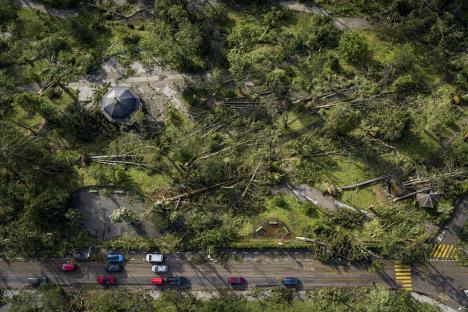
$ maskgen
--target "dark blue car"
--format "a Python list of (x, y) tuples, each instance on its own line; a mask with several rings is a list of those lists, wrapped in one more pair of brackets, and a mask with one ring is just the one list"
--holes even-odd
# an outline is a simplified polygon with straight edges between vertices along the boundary
[(298, 286), (300, 284), (300, 280), (298, 278), (292, 277), (284, 277), (282, 280), (282, 284), (285, 286)]
[(124, 262), (125, 261), (125, 257), (121, 254), (109, 254), (107, 257), (108, 264), (109, 263), (116, 264), (120, 264)]

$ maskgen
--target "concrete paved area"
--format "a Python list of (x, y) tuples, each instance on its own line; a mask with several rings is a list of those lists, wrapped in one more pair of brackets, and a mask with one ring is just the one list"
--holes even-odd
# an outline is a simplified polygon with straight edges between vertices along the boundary
[(145, 203), (142, 197), (127, 191), (111, 188), (88, 187), (80, 190), (74, 193), (72, 197), (72, 207), (78, 209), (84, 214), (85, 218), (84, 224), (86, 229), (93, 235), (99, 239), (107, 240), (113, 238), (127, 235), (132, 236), (156, 237), (157, 233), (154, 229), (154, 225), (149, 221), (142, 218), (142, 223), (137, 226), (132, 226), (125, 223), (112, 223), (110, 217), (113, 211), (120, 208), (125, 207), (133, 211), (138, 215), (145, 211)]

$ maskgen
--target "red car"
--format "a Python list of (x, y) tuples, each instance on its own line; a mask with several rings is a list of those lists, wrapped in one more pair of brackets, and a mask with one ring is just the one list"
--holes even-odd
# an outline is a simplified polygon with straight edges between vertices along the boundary
[(59, 265), (60, 271), (66, 272), (75, 271), (77, 268), (78, 270), (78, 265), (74, 263), (62, 263)]
[(151, 284), (154, 285), (163, 285), (164, 283), (164, 279), (161, 277), (156, 277), (151, 279)]
[(231, 285), (242, 285), (246, 283), (246, 280), (242, 277), (229, 277), (228, 279), (228, 283)]
[(97, 278), (97, 280), (98, 284), (106, 286), (111, 285), (115, 285), (116, 283), (116, 279), (114, 276), (106, 275), (99, 275)]

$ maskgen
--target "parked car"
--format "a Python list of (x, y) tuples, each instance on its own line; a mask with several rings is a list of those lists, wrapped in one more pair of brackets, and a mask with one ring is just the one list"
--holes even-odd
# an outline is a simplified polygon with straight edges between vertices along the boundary
[(89, 251), (75, 250), (73, 253), (73, 259), (79, 261), (81, 261), (88, 260), (90, 256), (91, 247), (87, 250)]
[(162, 254), (148, 254), (146, 255), (146, 259), (148, 262), (155, 263), (162, 263), (164, 260), (164, 258)]
[(67, 272), (74, 271), (78, 269), (78, 265), (74, 263), (61, 263), (59, 266), (60, 271)]
[(107, 259), (108, 263), (117, 264), (123, 263), (125, 260), (125, 259), (124, 255), (120, 254), (109, 254), (107, 257)]
[(168, 266), (166, 265), (153, 265), (152, 267), (152, 271), (155, 273), (164, 273), (168, 272)]
[(167, 284), (171, 285), (180, 286), (184, 285), (188, 283), (188, 279), (186, 277), (182, 276), (175, 276), (173, 277), (167, 277), (166, 280)]
[(48, 278), (47, 277), (42, 275), (43, 276), (35, 277), (29, 277), (27, 280), (28, 283), (33, 286), (37, 286), (41, 284), (47, 283), (48, 282)]
[(285, 286), (298, 286), (300, 284), (300, 280), (298, 278), (292, 277), (284, 277), (282, 280), (282, 284)]
[(97, 282), (98, 284), (106, 286), (111, 285), (115, 285), (116, 283), (116, 279), (114, 276), (108, 275), (99, 275), (97, 278)]
[(156, 277), (151, 279), (151, 284), (154, 285), (163, 285), (164, 283), (164, 279), (161, 277)]
[(233, 285), (242, 285), (246, 283), (246, 280), (242, 277), (229, 277), (228, 280), (228, 284)]
[(121, 272), (122, 270), (122, 266), (118, 264), (109, 263), (105, 268), (106, 272), (110, 273)]

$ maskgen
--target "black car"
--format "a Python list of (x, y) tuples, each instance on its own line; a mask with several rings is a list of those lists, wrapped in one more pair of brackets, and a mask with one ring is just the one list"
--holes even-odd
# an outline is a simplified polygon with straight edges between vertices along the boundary
[(122, 270), (122, 266), (118, 264), (113, 264), (111, 263), (107, 265), (106, 266), (105, 268), (106, 272), (111, 273), (121, 272)]
[(174, 277), (167, 277), (166, 279), (166, 283), (170, 285), (180, 286), (185, 285), (188, 281), (189, 280), (185, 277), (181, 276), (176, 276)]
[(301, 281), (297, 278), (293, 277), (284, 277), (282, 280), (282, 284), (287, 287), (294, 287), (299, 286), (300, 282)]
[(27, 280), (28, 283), (33, 286), (39, 286), (41, 284), (48, 283), (48, 279), (47, 277), (42, 275), (42, 276), (29, 277)]

